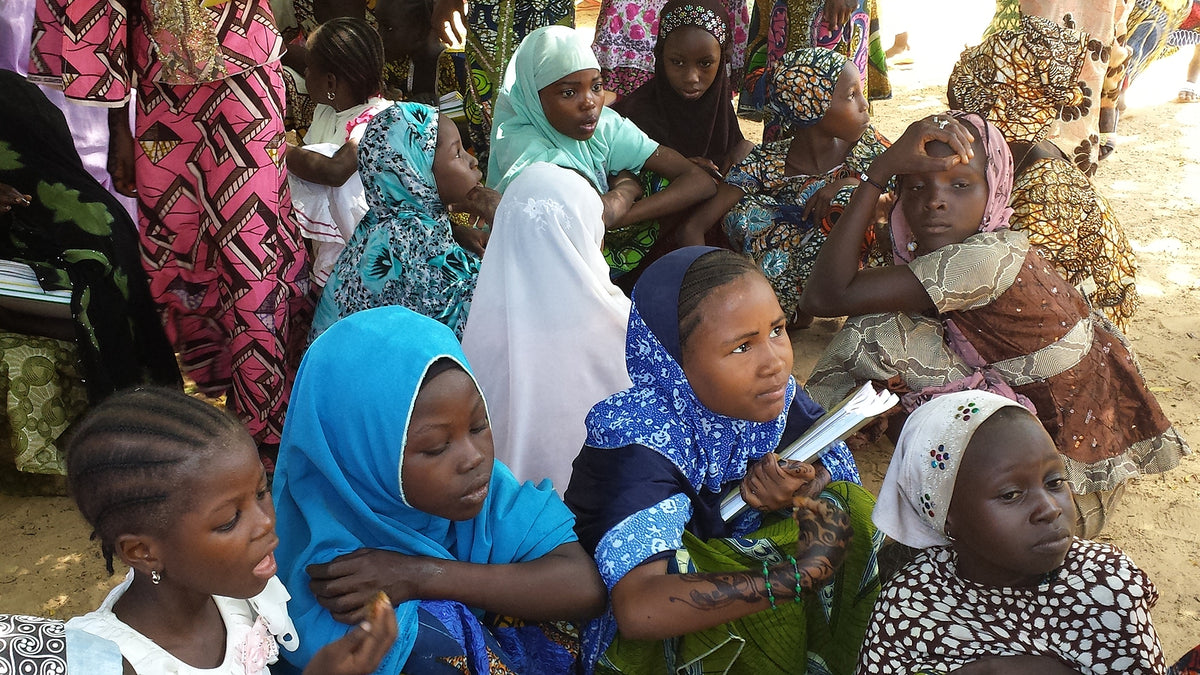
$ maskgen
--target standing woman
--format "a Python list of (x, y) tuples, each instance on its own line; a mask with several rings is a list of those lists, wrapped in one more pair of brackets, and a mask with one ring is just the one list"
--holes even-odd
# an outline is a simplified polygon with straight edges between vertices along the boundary
[[(216, 4), (182, 0), (162, 3), (88, 0), (40, 2), (33, 43), (33, 73), (63, 88), (66, 96), (110, 107), (109, 169), (118, 192), (139, 198), (141, 255), (168, 338), (179, 355), (182, 368), (206, 396), (228, 395), (228, 402), (267, 456), (277, 447), (294, 369), (287, 352), (291, 339), (305, 336), (302, 313), (307, 310), (308, 266), (301, 237), (293, 220), (281, 151), (283, 140), (283, 88), (278, 61), (283, 45), (265, 0), (229, 0)], [(137, 85), (136, 129), (130, 132), (128, 109), (135, 81)]]
[[(852, 62), (858, 70), (863, 89), (868, 100), (890, 99), (891, 90), (883, 48), (880, 40), (876, 0), (759, 0), (755, 0), (755, 18), (752, 24), (745, 78), (739, 100), (740, 113), (761, 113), (766, 103), (766, 90), (770, 72), (783, 54), (804, 48), (822, 48), (837, 52)], [(766, 119), (763, 142), (773, 141), (787, 134), (777, 120)]]

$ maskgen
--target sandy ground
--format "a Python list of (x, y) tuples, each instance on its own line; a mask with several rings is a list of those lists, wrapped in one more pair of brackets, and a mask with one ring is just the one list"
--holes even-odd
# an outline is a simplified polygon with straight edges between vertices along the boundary
[[(1151, 386), (1183, 435), (1200, 445), (1200, 316), (1194, 311), (1200, 292), (1200, 104), (1182, 105), (1172, 102), (1186, 67), (1187, 53), (1156, 63), (1129, 92), (1129, 109), (1121, 122), (1118, 151), (1103, 164), (1095, 180), (1112, 203), (1139, 255), (1141, 267), (1137, 281), (1143, 301), (1129, 333)], [(1169, 474), (1133, 481), (1112, 524), (1100, 539), (1120, 546), (1152, 576), (1161, 595), (1153, 617), (1169, 660), (1200, 642), (1200, 457), (1192, 456)], [(0, 611), (70, 617), (95, 607), (120, 576), (108, 577), (98, 549), (68, 498), (0, 496)], [(880, 129), (891, 138), (897, 137), (910, 120), (944, 109), (944, 83), (960, 48), (983, 30), (990, 3), (962, 3), (949, 0), (929, 0), (921, 4), (922, 25), (909, 25), (915, 65), (892, 73), (895, 95), (891, 100), (876, 103), (872, 112)], [(793, 333), (797, 351), (796, 373), (802, 380), (840, 322), (819, 319), (811, 328)], [(869, 487), (877, 488), (887, 464), (890, 448), (878, 447), (859, 458)], [(945, 35), (973, 36), (956, 40)]]

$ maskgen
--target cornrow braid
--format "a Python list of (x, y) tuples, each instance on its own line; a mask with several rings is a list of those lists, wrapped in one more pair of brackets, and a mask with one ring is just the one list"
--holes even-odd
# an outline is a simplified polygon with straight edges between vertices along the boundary
[(116, 539), (120, 534), (165, 532), (182, 504), (175, 496), (187, 483), (187, 473), (200, 465), (195, 460), (207, 457), (212, 450), (223, 446), (227, 440), (247, 432), (239, 421), (224, 411), (176, 390), (158, 387), (139, 387), (114, 394), (90, 411), (73, 431), (66, 449), (67, 483), (80, 511), (93, 530), (91, 537), (100, 541), (108, 572), (112, 574)]
[(699, 256), (684, 274), (679, 291), (678, 310), (680, 352), (684, 352), (689, 337), (702, 320), (698, 310), (701, 302), (715, 290), (749, 273), (761, 273), (756, 263), (748, 256), (728, 250), (722, 249)]
[(317, 28), (310, 40), (308, 48), (308, 58), (319, 70), (330, 73), (348, 84), (356, 100), (362, 102), (381, 91), (383, 82), (384, 50), (382, 41), (376, 29), (362, 19), (347, 17), (339, 17), (326, 22)]

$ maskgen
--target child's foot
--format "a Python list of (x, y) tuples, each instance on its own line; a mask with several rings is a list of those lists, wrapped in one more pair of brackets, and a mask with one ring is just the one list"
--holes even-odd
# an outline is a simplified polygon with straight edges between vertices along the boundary
[(1200, 95), (1197, 91), (1197, 84), (1192, 82), (1186, 82), (1181, 87), (1177, 95), (1177, 102), (1184, 103), (1196, 102), (1196, 101), (1200, 100)]

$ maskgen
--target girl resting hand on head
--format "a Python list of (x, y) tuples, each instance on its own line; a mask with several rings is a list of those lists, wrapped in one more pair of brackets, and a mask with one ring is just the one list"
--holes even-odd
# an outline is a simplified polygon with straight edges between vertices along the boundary
[(873, 519), (881, 531), (902, 544), (921, 549), (914, 560), (883, 585), (858, 665), (859, 675), (927, 673), (1165, 674), (1163, 654), (1149, 615), (1159, 596), (1149, 577), (1113, 545), (1073, 538), (1074, 507), (1063, 461), (1040, 421), (1017, 402), (988, 392), (966, 391), (941, 396), (917, 408), (905, 423), (880, 492)]
[(268, 664), (277, 663), (280, 644), (287, 651), (303, 650), (311, 656), (307, 675), (364, 675), (374, 672), (398, 635), (390, 602), (377, 587), (360, 601), (356, 623), (335, 640), (313, 642), (313, 636), (298, 631), (288, 615), (288, 592), (277, 578), (275, 515), (265, 472), (252, 439), (238, 421), (219, 409), (176, 390), (147, 388), (116, 393), (91, 411), (77, 427), (68, 448), (68, 481), (78, 506), (100, 543), (110, 574), (114, 557), (131, 567), (124, 582), (115, 588), (96, 611), (69, 621), (67, 626), (114, 642), (120, 648), (126, 674), (171, 675), (201, 672), (217, 675), (269, 675)]
[[(611, 229), (675, 213), (714, 195), (715, 183), (703, 170), (672, 149), (654, 142), (632, 123), (605, 106), (600, 72), (587, 33), (562, 26), (548, 26), (529, 33), (512, 56), (497, 100), (487, 177), (488, 183), (502, 192), (518, 173), (531, 164), (542, 161), (573, 169), (585, 176), (605, 201), (604, 223)], [(642, 187), (632, 173), (649, 169), (672, 183), (668, 188), (641, 200)]]
[[(835, 443), (814, 463), (782, 461), (775, 452), (805, 432), (824, 412), (797, 388), (791, 373), (793, 355), (782, 312), (768, 283), (749, 258), (720, 248), (690, 247), (671, 252), (651, 265), (634, 289), (625, 356), (633, 386), (596, 404), (587, 417), (587, 441), (575, 463), (566, 501), (577, 515), (580, 540), (591, 551), (612, 598), (609, 611), (589, 627), (584, 640), (584, 665), (587, 672), (662, 672), (668, 663), (694, 663), (717, 672), (737, 662), (736, 672), (763, 672), (793, 667), (815, 653), (837, 673), (850, 673), (877, 587), (873, 557), (877, 541), (868, 519), (873, 500), (859, 485), (857, 469), (844, 443)], [(726, 523), (720, 515), (720, 500), (735, 488), (752, 509)]]
[(490, 224), (500, 195), (481, 184), (477, 161), (463, 147), (456, 125), (435, 109), (421, 104), (402, 102), (386, 108), (369, 123), (360, 148), (359, 165), (369, 207), (337, 261), (316, 310), (311, 335), (313, 339), (339, 319), (365, 309), (389, 305), (401, 305), (444, 323), (461, 336), (470, 306), (487, 236), (486, 230), (452, 225), (449, 215), (451, 209), (467, 212)]
[[(1095, 537), (1117, 504), (1129, 477), (1172, 469), (1189, 450), (1149, 391), (1121, 333), (1091, 308), (1077, 290), (1059, 276), (1023, 233), (1008, 229), (1012, 159), (1001, 132), (974, 114), (950, 113), (915, 122), (894, 145), (876, 159), (819, 256), (802, 299), (803, 309), (817, 316), (851, 316), (816, 365), (806, 387), (817, 402), (834, 403), (864, 381), (888, 382), (909, 392), (901, 399), (907, 411), (934, 396), (964, 389), (987, 389), (1021, 402), (1037, 414), (1065, 458), (1068, 484), (1075, 495), (1079, 536)], [(858, 270), (854, 264), (866, 230), (872, 225), (880, 186), (900, 171), (899, 197), (890, 219), (895, 266)]]
[[(274, 485), (281, 542), (278, 555), (297, 629), (312, 645), (339, 638), (361, 619), (363, 601), (380, 588), (395, 600), (400, 637), (381, 665), (382, 674), (442, 672), (454, 660), (470, 673), (501, 672), (571, 672), (577, 653), (569, 648), (576, 639), (567, 621), (591, 618), (603, 609), (603, 585), (572, 531), (575, 519), (551, 488), (519, 483), (502, 463), (495, 461), (487, 408), (453, 333), (443, 325), (401, 307), (388, 307), (359, 312), (335, 324), (311, 345), (298, 373)], [(301, 666), (312, 656), (303, 646), (286, 658)]]
[(363, 185), (358, 175), (358, 145), (370, 120), (393, 102), (380, 97), (384, 53), (381, 40), (375, 29), (363, 19), (342, 17), (324, 23), (309, 37), (305, 81), (309, 95), (316, 103), (313, 119), (304, 138), (304, 146), (289, 146), (285, 155), (293, 205), (302, 234), (308, 239), (313, 253), (312, 280), (318, 292), (323, 288), (338, 257), (367, 208)]
[[(797, 50), (784, 55), (774, 67), (768, 87), (768, 107), (790, 129), (789, 137), (759, 146), (730, 170), (716, 197), (692, 213), (680, 230), (681, 244), (700, 243), (706, 231), (720, 222), (734, 249), (751, 254), (769, 280), (792, 327), (805, 327), (812, 319), (798, 310), (800, 294), (807, 282), (817, 255), (860, 181), (860, 175), (887, 146), (887, 141), (871, 126), (868, 106), (855, 65), (833, 51), (818, 48)], [(855, 269), (876, 259), (871, 257), (874, 240), (871, 232), (853, 265)]]

